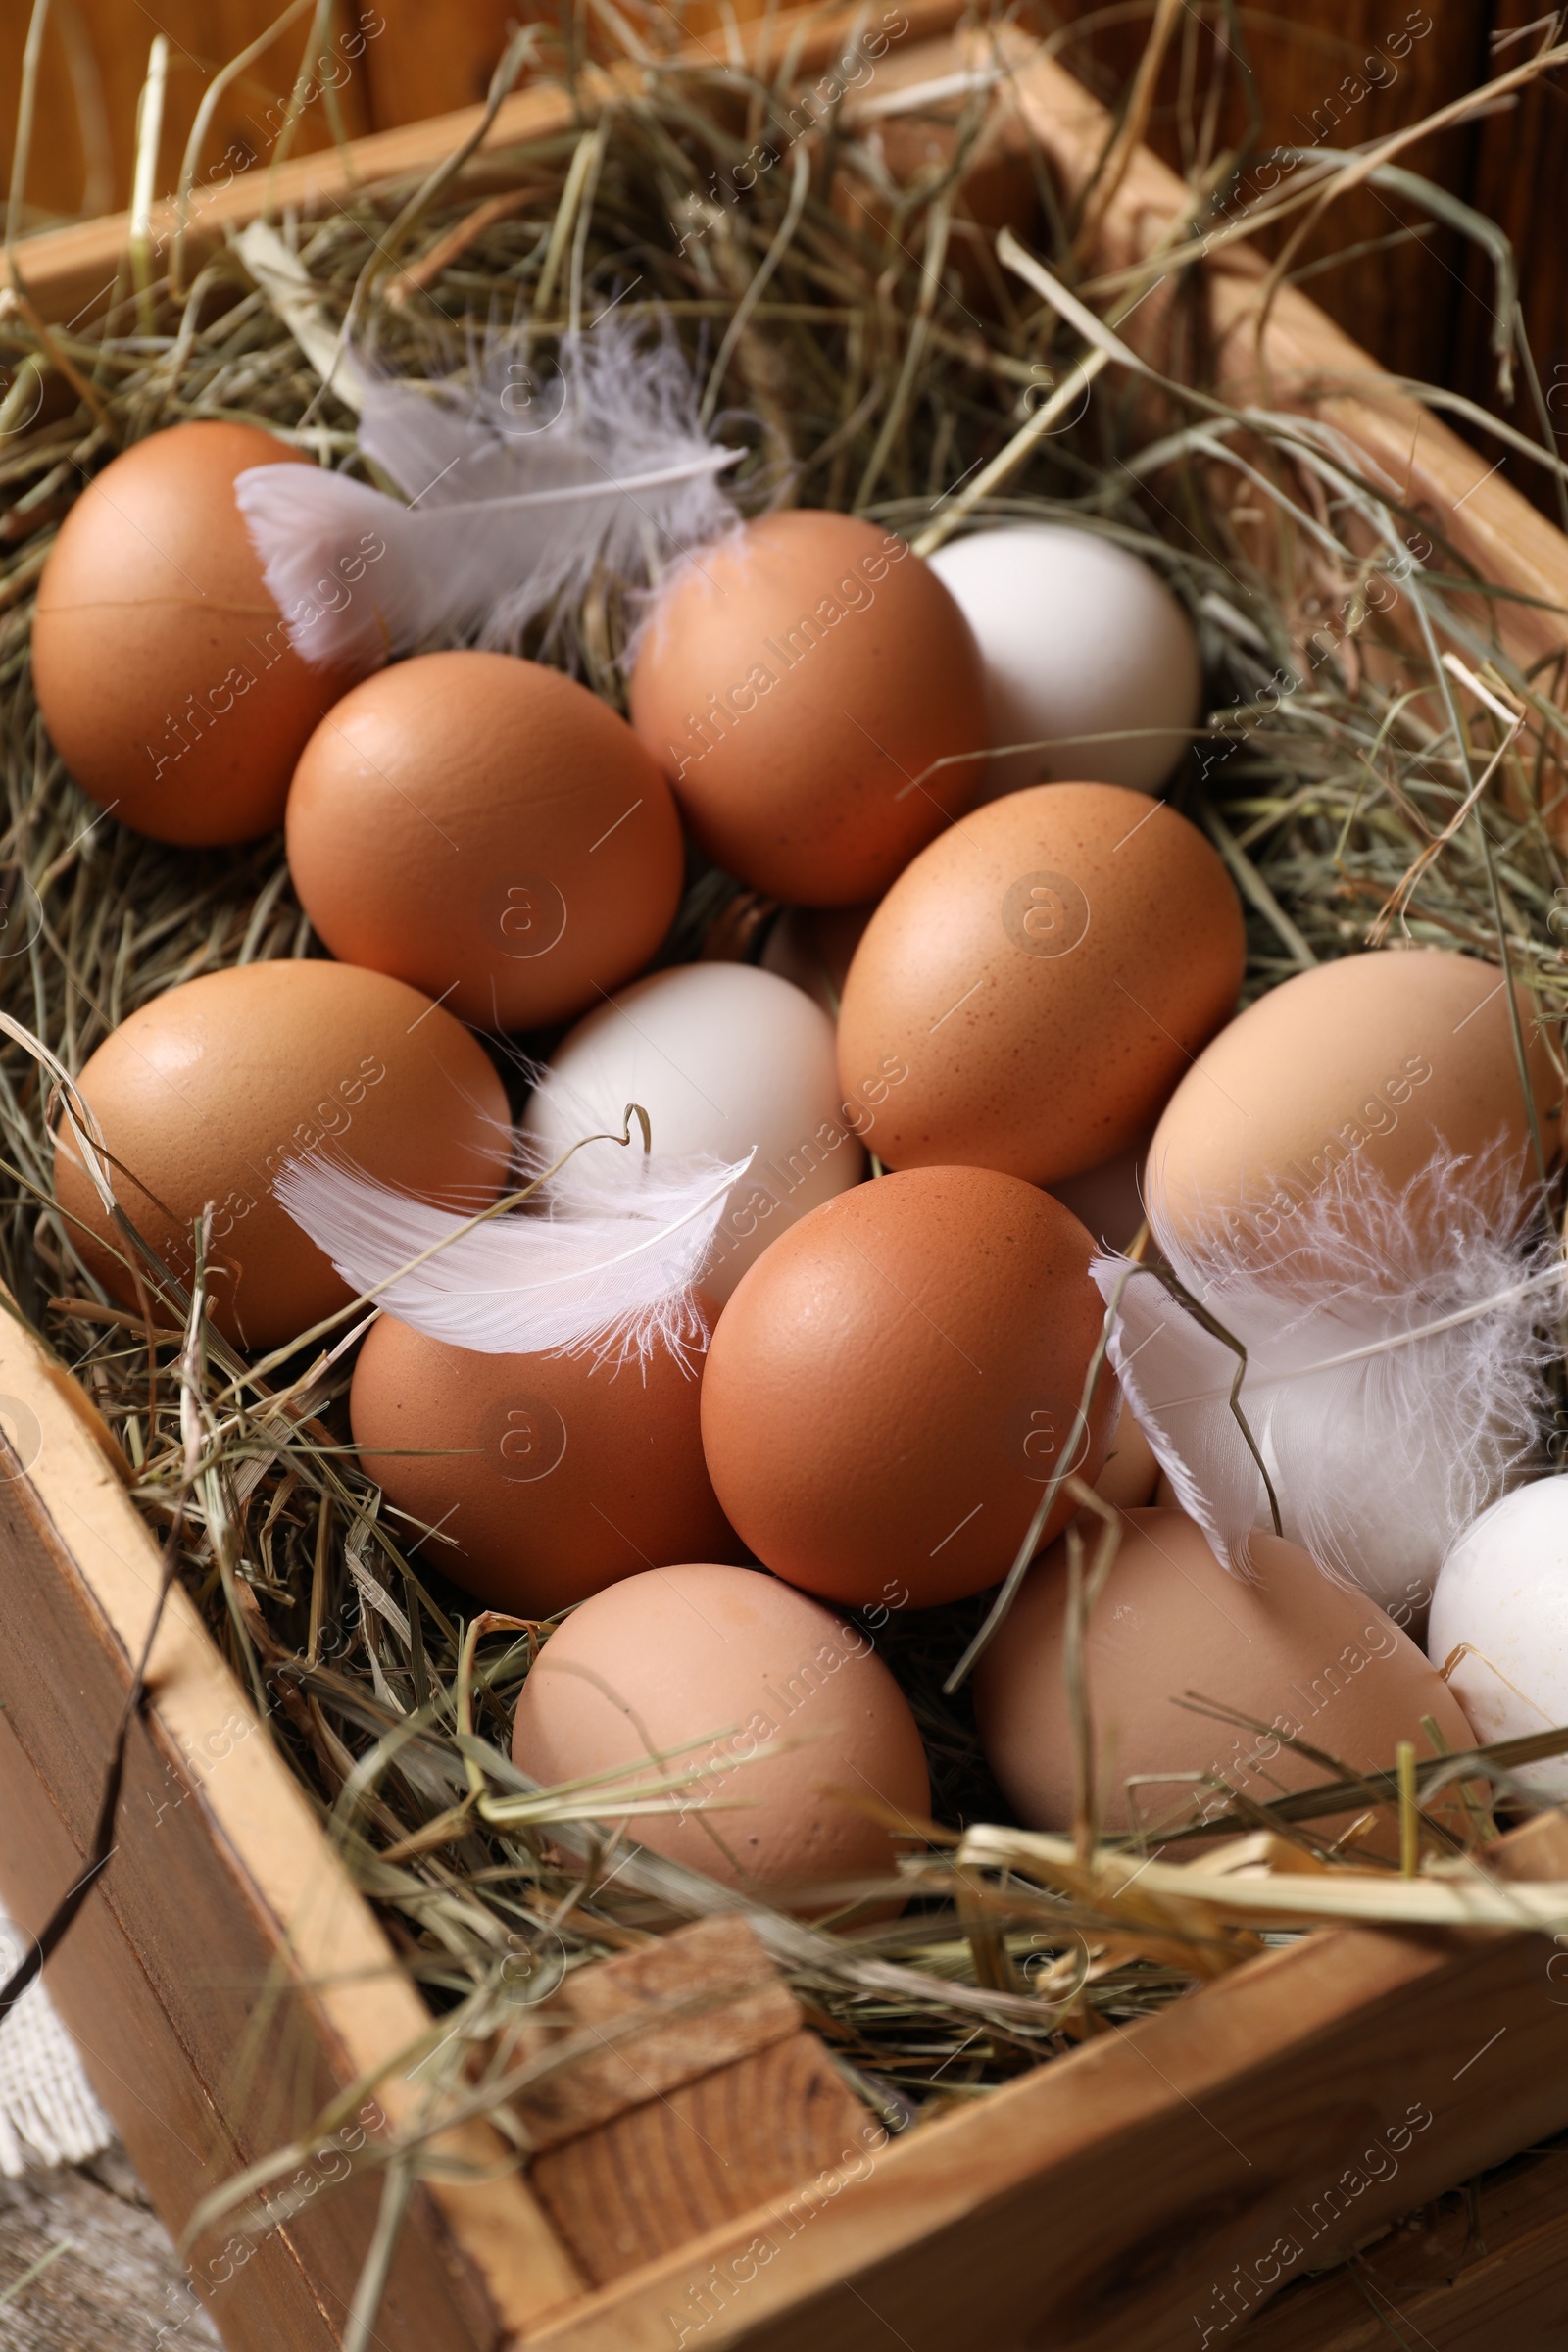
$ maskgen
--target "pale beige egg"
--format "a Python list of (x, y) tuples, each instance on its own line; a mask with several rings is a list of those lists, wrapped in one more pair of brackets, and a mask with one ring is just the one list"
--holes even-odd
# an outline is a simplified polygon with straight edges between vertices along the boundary
[(1171, 1097), (1150, 1148), (1146, 1191), (1155, 1234), (1168, 1247), (1209, 1238), (1223, 1241), (1245, 1263), (1265, 1264), (1291, 1251), (1301, 1209), (1339, 1194), (1350, 1199), (1363, 1173), (1396, 1190), (1418, 1177), (1437, 1152), (1491, 1160), (1498, 1177), (1534, 1167), (1531, 1104), (1546, 1161), (1555, 1155), (1563, 1090), (1529, 996), (1516, 984), (1517, 1041), (1502, 973), (1491, 963), (1441, 949), (1398, 949), (1359, 954), (1317, 966), (1267, 992), (1210, 1042)]
[[(629, 1818), (626, 1832), (650, 1849), (731, 1886), (779, 1900), (821, 1882), (887, 1876), (900, 1839), (879, 1807), (917, 1839), (931, 1801), (924, 1752), (910, 1707), (866, 1634), (798, 1591), (754, 1569), (686, 1563), (625, 1579), (587, 1600), (553, 1634), (523, 1686), (514, 1722), (513, 1756), (519, 1768), (547, 1787), (618, 1771), (627, 1783), (658, 1781), (665, 1771), (689, 1776), (667, 1810)], [(613, 1806), (606, 1805), (606, 1834), (614, 1826)]]
[[(1421, 1720), (1430, 1715), (1449, 1748), (1465, 1748), (1472, 1737), (1459, 1705), (1416, 1644), (1367, 1595), (1329, 1580), (1303, 1550), (1269, 1534), (1252, 1537), (1255, 1575), (1247, 1580), (1220, 1567), (1198, 1525), (1175, 1510), (1139, 1509), (1122, 1517), (1119, 1548), (1090, 1621), (1085, 1646), (1086, 1684), (1099, 1767), (1096, 1794), (1107, 1830), (1167, 1830), (1219, 1813), (1234, 1790), (1258, 1802), (1331, 1779), (1325, 1767), (1282, 1743), (1282, 1730), (1358, 1769), (1391, 1771), (1399, 1740), (1411, 1740), (1422, 1758), (1435, 1754)], [(1042, 1831), (1071, 1828), (1078, 1792), (1066, 1654), (1068, 1581), (1065, 1544), (1060, 1543), (1029, 1572), (1012, 1610), (975, 1673), (976, 1711), (988, 1761), (1021, 1821)], [(1193, 1698), (1249, 1719), (1241, 1725), (1193, 1708)]]

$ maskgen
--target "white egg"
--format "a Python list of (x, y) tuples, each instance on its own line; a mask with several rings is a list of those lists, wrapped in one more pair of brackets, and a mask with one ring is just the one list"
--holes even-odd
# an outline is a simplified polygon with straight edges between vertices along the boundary
[(1179, 600), (1149, 566), (1109, 538), (1060, 524), (1022, 524), (978, 532), (951, 542), (928, 560), (970, 622), (986, 663), (993, 745), (1041, 744), (1047, 747), (989, 761), (981, 801), (1045, 780), (1099, 781), (1156, 794), (1175, 769), (1199, 716), (1202, 683), (1196, 634)]
[(530, 1098), (521, 1126), (554, 1155), (577, 1140), (579, 1115), (604, 1128), (619, 1128), (626, 1104), (637, 1102), (649, 1112), (655, 1152), (675, 1155), (709, 1153), (733, 1162), (756, 1147), (757, 1160), (730, 1196), (701, 1283), (720, 1302), (772, 1239), (803, 1214), (860, 1180), (865, 1164), (860, 1137), (874, 1122), (874, 1109), (858, 1099), (846, 1102), (838, 1083), (833, 1021), (802, 990), (769, 972), (747, 965), (716, 961), (662, 970), (633, 984), (587, 1015), (562, 1042), (549, 1065), (561, 1086)]
[[(1428, 1656), (1441, 1670), (1459, 1646), (1470, 1645), (1448, 1680), (1480, 1743), (1517, 1738), (1568, 1723), (1568, 1476), (1543, 1478), (1513, 1490), (1475, 1520), (1449, 1551), (1437, 1580), (1427, 1636)], [(1568, 1800), (1567, 1754), (1521, 1769), (1521, 1780), (1554, 1801)]]

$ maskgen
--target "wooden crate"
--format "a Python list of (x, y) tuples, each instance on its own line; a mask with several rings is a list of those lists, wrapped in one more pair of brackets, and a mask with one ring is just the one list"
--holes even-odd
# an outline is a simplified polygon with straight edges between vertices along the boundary
[[(1255, 2352), (1380, 2342), (1378, 2300), (1419, 2316), (1414, 2339), (1444, 2352), (1546, 2352), (1568, 2275), (1568, 2194), (1549, 2158), (1509, 2178), (1482, 2213), (1487, 2247), (1446, 2286), (1374, 2253), (1366, 2273), (1307, 2280), (1424, 2201), (1568, 2126), (1568, 2004), (1539, 1936), (1321, 1932), (908, 2135), (845, 2151), (848, 2111), (788, 2001), (741, 1969), (728, 2032), (636, 2098), (607, 2094), (527, 2180), (498, 2164), (500, 2141), (476, 2124), (450, 2152), (471, 2166), (414, 2191), (372, 2340), (390, 2352), (650, 2352), (683, 2344), (848, 2352), (889, 2341), (921, 2352), (975, 2345), (1151, 2352), (1243, 2335)], [(152, 1700), (130, 1742), (118, 1853), (48, 1977), (97, 2085), (167, 2222), (176, 2232), (214, 2181), (287, 2138), (337, 2089), (367, 2082), (393, 2125), (415, 2114), (419, 2090), (390, 2066), (424, 2015), (251, 1708), (176, 1590), (153, 1649)], [(111, 1740), (158, 1589), (158, 1554), (73, 1383), (15, 1316), (0, 1317), (0, 1896), (32, 1927), (81, 1866)], [(1221, 371), (1334, 421), (1491, 577), (1558, 609), (1568, 605), (1568, 543), (1294, 291), (1282, 293), (1258, 340), (1259, 265), (1234, 246), (1205, 268), (1208, 311)], [(210, 2308), (233, 2352), (307, 2352), (336, 2344), (378, 2209), (374, 2178), (361, 2177), (247, 2248), (197, 2247), (216, 2281)], [(1052, 60), (1022, 44), (1008, 99), (1069, 186), (1081, 185), (1106, 134), (1104, 115)], [(66, 319), (108, 293), (125, 247), (122, 219), (32, 239), (20, 253), (24, 298), (45, 319)], [(1146, 252), (1186, 201), (1179, 181), (1141, 152), (1099, 229), (1107, 263)], [(952, 0), (910, 0), (908, 31), (878, 68), (879, 88), (939, 80), (966, 60)], [(472, 118), (456, 116), (360, 142), (362, 181), (412, 180), (464, 135)], [(537, 89), (509, 100), (467, 176), (476, 189), (507, 180), (507, 149), (565, 121), (560, 98)], [(1553, 1814), (1505, 1842), (1501, 1865), (1523, 1876), (1568, 1877), (1568, 1826)], [(343, 190), (338, 159), (305, 155), (279, 171), (271, 199), (319, 210)], [(1561, 642), (1554, 612), (1517, 608), (1507, 628), (1526, 661)], [(816, 73), (858, 21), (847, 13), (808, 24), (802, 67)], [(198, 237), (243, 220), (262, 194), (238, 183), (203, 208)], [(603, 1995), (612, 2010), (646, 1993), (616, 1977)], [(682, 2158), (694, 2133), (714, 2159), (706, 2172)]]

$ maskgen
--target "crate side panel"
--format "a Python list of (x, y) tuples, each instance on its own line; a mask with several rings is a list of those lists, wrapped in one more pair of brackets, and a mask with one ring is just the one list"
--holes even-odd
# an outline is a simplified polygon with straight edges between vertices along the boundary
[(1378, 2225), (1568, 2121), (1568, 2010), (1552, 2002), (1545, 1941), (1530, 1937), (1421, 1938), (1356, 1930), (1323, 1935), (1262, 1960), (1154, 2019), (1102, 2039), (886, 2150), (789, 2216), (761, 2211), (528, 2337), (556, 2352), (652, 2352), (701, 2325), (703, 2348), (744, 2344), (750, 2352), (858, 2352), (873, 2317), (917, 2352), (979, 2339), (1054, 2352), (1163, 2352), (1194, 2343), (1236, 2265), (1286, 2261), (1273, 2249), (1293, 2231), (1303, 2259), (1330, 2264)]
[[(194, 2197), (234, 2167), (238, 2156), (222, 2118), (131, 1948), (119, 1920), (100, 1891), (90, 1899), (45, 1977), (51, 1997), (74, 2035), (93, 2083), (160, 2214), (169, 2222), (189, 2211)], [(190, 2272), (208, 2290), (201, 2295), (231, 2352), (266, 2352), (280, 2342), (310, 2352), (335, 2341), (303, 2271), (296, 2233), (279, 2230), (248, 2251), (239, 2271), (223, 2247), (226, 2231), (193, 2252)], [(42, 1923), (52, 1893), (73, 1883), (82, 1859), (9, 1725), (0, 1717), (0, 1785), (5, 1898), (19, 1925), (31, 1933)], [(174, 2328), (187, 2307), (181, 2297), (162, 2317)]]
[[(99, 2094), (140, 2163), (161, 2215), (176, 2234), (200, 2199), (229, 2174), (301, 2132), (354, 2074), (285, 1958), (278, 1929), (259, 1908), (156, 1717), (131, 1729), (114, 1859), (48, 1974), (66, 2023), (79, 2037)], [(39, 1533), (15, 1482), (0, 1488), (0, 1692), (6, 1725), (3, 1895), (22, 1926), (33, 1931), (81, 1870), (124, 1684), (109, 1648), (74, 1594), (69, 1569)], [(378, 2187), (370, 2177), (333, 2188), (343, 2159), (326, 2155), (301, 2183), (312, 2202), (282, 2232), (266, 2278), (295, 2274), (300, 2343), (352, 2289), (373, 2224)], [(389, 2344), (456, 2349), (493, 2338), (468, 2281), (450, 2276), (434, 2216), (423, 2213), (395, 2271), (379, 2330)], [(252, 2335), (249, 2297), (215, 2315), (237, 2346), (270, 2342), (271, 2285), (257, 2301), (259, 2333)], [(235, 1705), (215, 1723), (216, 1766), (263, 1732), (234, 1692)], [(232, 2232), (221, 2230), (196, 2249), (200, 2267), (235, 2277), (235, 2258), (219, 2252)]]

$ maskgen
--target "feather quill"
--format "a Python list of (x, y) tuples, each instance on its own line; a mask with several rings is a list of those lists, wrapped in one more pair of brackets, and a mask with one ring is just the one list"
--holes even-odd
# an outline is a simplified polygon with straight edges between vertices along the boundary
[(648, 591), (673, 563), (740, 525), (720, 477), (743, 453), (714, 443), (699, 422), (696, 390), (675, 339), (611, 318), (561, 343), (559, 364), (529, 360), (517, 335), (497, 338), (477, 362), (471, 386), (448, 379), (422, 384), (367, 374), (359, 433), (360, 449), (402, 492), (407, 504), (336, 471), (270, 465), (241, 473), (234, 491), (253, 545), (297, 652), (311, 664), (364, 669), (431, 642), (469, 642), (513, 653), (542, 612), (579, 602), (595, 575), (607, 572), (634, 594)]
[(459, 1216), (381, 1184), (353, 1167), (317, 1152), (286, 1164), (272, 1187), (284, 1209), (324, 1252), (357, 1296), (372, 1294), (390, 1314), (432, 1339), (486, 1353), (580, 1353), (646, 1360), (661, 1345), (679, 1358), (707, 1336), (693, 1293), (730, 1189), (751, 1162), (648, 1154), (598, 1139), (573, 1154), (569, 1189), (549, 1178), (526, 1206), (480, 1220)]
[(1247, 1353), (1233, 1411), (1232, 1396), (1241, 1359), (1148, 1269), (1119, 1256), (1100, 1256), (1092, 1270), (1108, 1306), (1126, 1277), (1109, 1343), (1118, 1379), (1180, 1500), (1221, 1561), (1246, 1574), (1252, 1532), (1273, 1525), (1268, 1494), (1252, 1445), (1269, 1472), (1284, 1532), (1337, 1580), (1356, 1585), (1404, 1621), (1423, 1612), (1443, 1558), (1463, 1528), (1538, 1457), (1551, 1417), (1545, 1369), (1555, 1349), (1543, 1324), (1564, 1306), (1563, 1263), (1534, 1197), (1500, 1183), (1496, 1168), (1441, 1155), (1401, 1190), (1358, 1169), (1350, 1184), (1332, 1187), (1298, 1206), (1291, 1255), (1261, 1271), (1243, 1262), (1221, 1235), (1166, 1249), (1167, 1263), (1187, 1292)]

